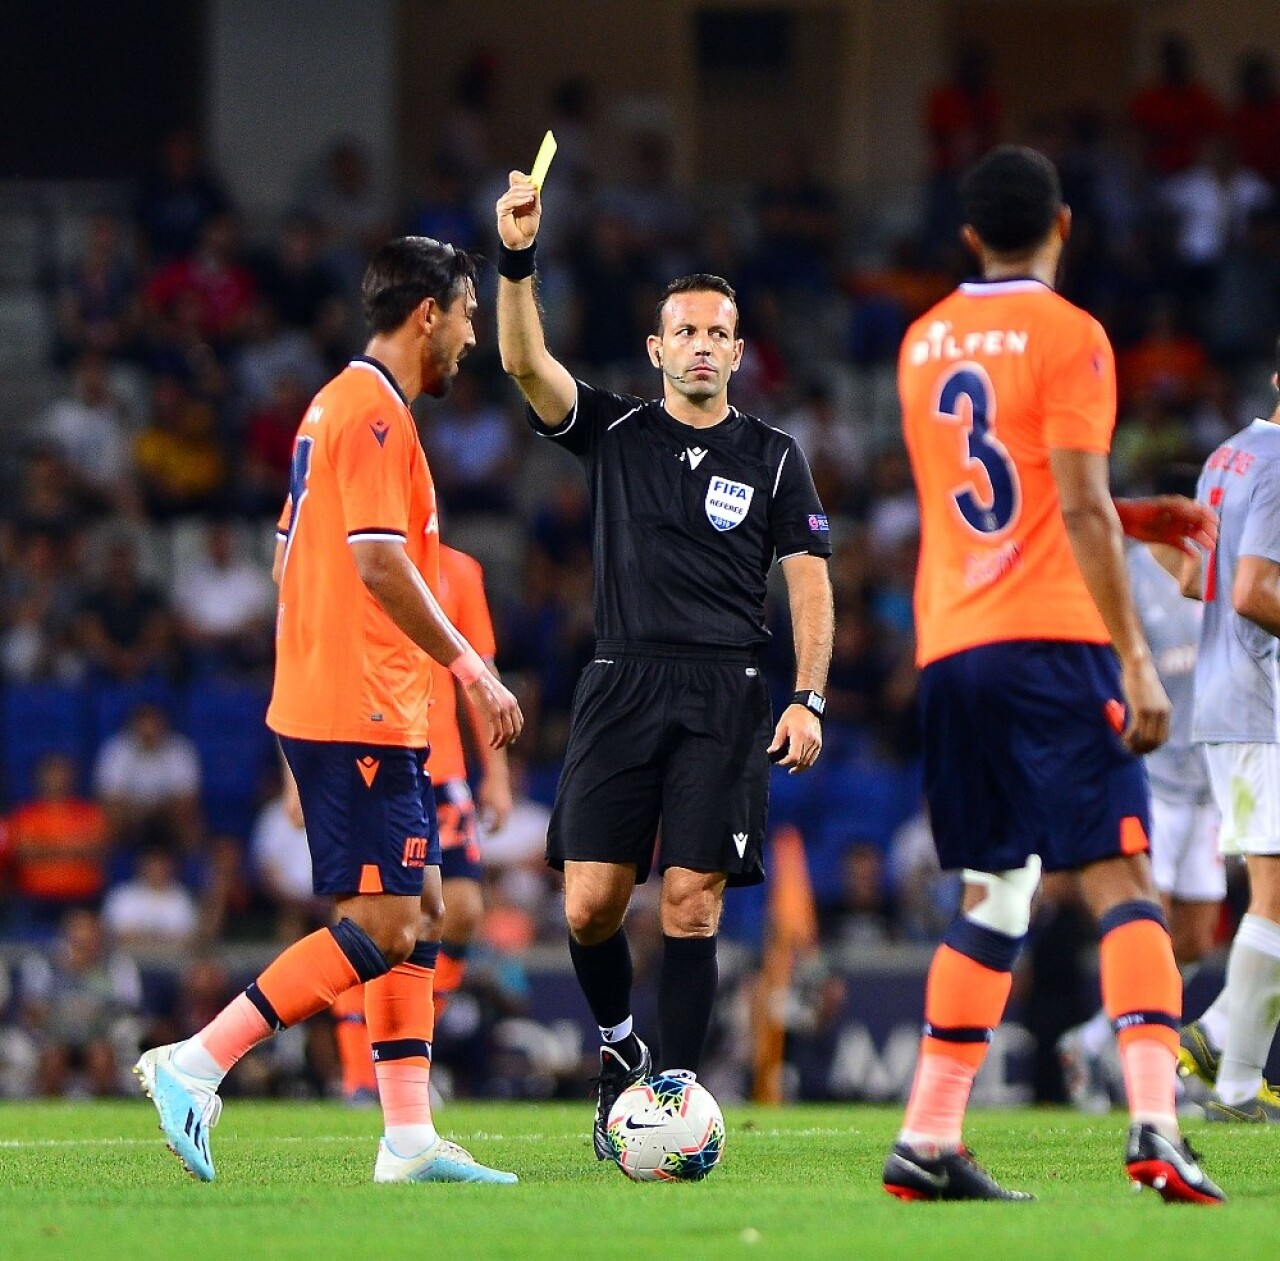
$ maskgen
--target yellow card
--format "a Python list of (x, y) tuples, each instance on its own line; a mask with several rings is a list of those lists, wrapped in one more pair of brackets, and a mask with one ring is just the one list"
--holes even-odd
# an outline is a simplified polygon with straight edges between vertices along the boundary
[(558, 147), (552, 131), (548, 130), (545, 134), (532, 167), (530, 175), (530, 182), (540, 191)]

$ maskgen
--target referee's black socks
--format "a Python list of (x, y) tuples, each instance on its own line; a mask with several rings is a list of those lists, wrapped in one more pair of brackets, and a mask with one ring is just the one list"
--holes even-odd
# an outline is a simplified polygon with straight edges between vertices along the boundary
[[(639, 1061), (640, 1048), (630, 1027), (632, 1004), (633, 964), (625, 930), (620, 927), (613, 936), (595, 945), (583, 945), (569, 935), (570, 953), (579, 984), (605, 1040), (615, 1047), (628, 1065)], [(604, 1032), (619, 1029), (620, 1036), (611, 1039)]]
[(663, 1070), (678, 1069), (698, 1072), (709, 1027), (718, 982), (717, 941), (715, 937), (674, 937), (663, 935), (664, 948), (658, 992), (658, 1014), (660, 1037), (660, 1062)]

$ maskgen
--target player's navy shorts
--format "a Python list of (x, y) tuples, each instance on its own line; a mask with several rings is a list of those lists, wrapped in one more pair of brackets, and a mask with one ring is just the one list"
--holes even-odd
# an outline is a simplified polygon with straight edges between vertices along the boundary
[(1125, 712), (1118, 660), (1108, 646), (1083, 643), (1033, 640), (986, 645), (956, 653), (929, 664), (921, 673), (921, 704), (925, 754), (925, 789), (941, 867), (997, 872), (1022, 867), (1032, 854), (1040, 854), (1046, 871), (1074, 869), (1115, 856), (1147, 851), (1150, 827), (1148, 789), (1143, 761), (1125, 748), (1117, 731)]
[(341, 742), (324, 742), (281, 737), (281, 746), (297, 782), (312, 862), (315, 893), (340, 897), (364, 892), (421, 896), (426, 866), (440, 864), (441, 855), (433, 790), (425, 766), (428, 750)]
[(443, 879), (468, 879), (479, 882), (483, 877), (476, 808), (466, 779), (455, 779), (435, 785), (436, 811), (442, 853), (441, 872)]
[(584, 669), (575, 694), (569, 743), (547, 837), (548, 864), (562, 869), (566, 860), (636, 865), (638, 882), (648, 878), (660, 832), (659, 871), (674, 866), (702, 872), (726, 872), (729, 885), (751, 885), (764, 880), (763, 847), (769, 788), (768, 748), (773, 730), (770, 699), (753, 652), (743, 651), (600, 643), (595, 660)]

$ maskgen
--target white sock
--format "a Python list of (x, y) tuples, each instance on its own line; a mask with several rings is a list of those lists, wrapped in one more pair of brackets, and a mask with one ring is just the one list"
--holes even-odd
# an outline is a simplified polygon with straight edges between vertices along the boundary
[(610, 1027), (599, 1026), (602, 1039), (605, 1044), (614, 1044), (622, 1042), (629, 1038), (633, 1031), (633, 1017), (629, 1015), (620, 1024)]
[(1091, 1019), (1080, 1026), (1079, 1033), (1081, 1048), (1090, 1057), (1100, 1056), (1114, 1036), (1112, 1025), (1105, 1009), (1100, 1009)]
[(173, 1054), (171, 1063), (184, 1075), (197, 1080), (201, 1085), (216, 1090), (226, 1073), (204, 1046), (197, 1035), (179, 1045)]
[(387, 1126), (384, 1132), (384, 1140), (393, 1153), (402, 1157), (409, 1157), (417, 1155), (438, 1141), (439, 1136), (433, 1123)]
[(1216, 1086), (1220, 1099), (1229, 1104), (1240, 1104), (1253, 1098), (1261, 1086), (1264, 1068), (1280, 1016), (1280, 925), (1261, 916), (1247, 913), (1238, 930), (1228, 958), (1225, 990), (1230, 992), (1226, 1037)]
[(1225, 984), (1212, 1004), (1198, 1019), (1215, 1050), (1220, 1051), (1226, 1039), (1228, 1016), (1228, 990)]

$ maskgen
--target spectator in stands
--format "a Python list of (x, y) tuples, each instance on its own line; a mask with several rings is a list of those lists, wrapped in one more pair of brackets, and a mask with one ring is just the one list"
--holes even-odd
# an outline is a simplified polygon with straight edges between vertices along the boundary
[(87, 513), (131, 508), (131, 465), (124, 405), (111, 386), (107, 360), (101, 350), (84, 350), (74, 362), (74, 393), (53, 403), (41, 424), (44, 438), (55, 446), (63, 458), (74, 496)]
[(119, 946), (134, 953), (171, 960), (186, 953), (196, 940), (199, 921), (197, 906), (190, 893), (178, 880), (176, 862), (170, 850), (155, 844), (147, 844), (139, 853), (135, 876), (131, 880), (115, 886), (107, 895), (102, 908), (103, 925)]
[(1203, 345), (1180, 324), (1178, 309), (1172, 301), (1164, 300), (1149, 306), (1147, 327), (1140, 340), (1117, 354), (1118, 393), (1122, 412), (1137, 400), (1155, 397), (1175, 407), (1186, 407), (1202, 391), (1208, 369), (1208, 359)]
[(1273, 62), (1266, 53), (1255, 49), (1246, 53), (1239, 62), (1237, 76), (1237, 98), (1227, 120), (1226, 133), (1234, 144), (1241, 165), (1258, 173), (1275, 190), (1280, 191), (1280, 93), (1277, 89)]
[(1214, 274), (1202, 321), (1208, 347), (1215, 361), (1229, 368), (1238, 369), (1268, 358), (1280, 333), (1280, 218), (1274, 208), (1250, 214), (1242, 239), (1229, 247)]
[(36, 799), (15, 809), (7, 821), (8, 849), (12, 888), (20, 902), (20, 917), (30, 930), (51, 932), (68, 909), (95, 907), (104, 889), (108, 844), (108, 827), (105, 813), (96, 803), (79, 798), (76, 791), (77, 768), (74, 760), (63, 754), (50, 754), (40, 761), (36, 774)]
[(299, 211), (290, 215), (283, 226), (279, 247), (256, 264), (258, 290), (271, 303), (285, 327), (308, 332), (316, 329), (326, 306), (335, 300), (342, 301), (337, 280), (322, 259), (323, 236), (320, 223), (312, 215)]
[[(427, 236), (473, 251), (485, 245), (465, 174), (456, 163), (445, 158), (439, 158), (428, 173), (422, 195), (409, 215), (408, 230), (411, 234)], [(558, 151), (558, 159), (564, 156)]]
[(48, 533), (37, 531), (17, 536), (9, 563), (0, 572), (0, 667), (7, 678), (28, 681), (52, 678), (66, 683), (78, 679), (84, 674), (84, 661), (75, 648), (75, 627), (80, 599), (65, 549)]
[(461, 516), (470, 513), (506, 513), (510, 509), (519, 433), (507, 408), (483, 397), (475, 375), (466, 373), (456, 376), (448, 401), (435, 409), (429, 429), (428, 443), (437, 490), (449, 514)]
[(230, 210), (231, 203), (219, 180), (205, 167), (197, 138), (191, 129), (181, 128), (170, 133), (164, 142), (159, 169), (144, 184), (136, 208), (136, 217), (153, 263), (159, 265), (188, 256), (194, 251), (208, 223), (216, 216)]
[(763, 280), (782, 290), (831, 291), (836, 260), (836, 249), (839, 237), (839, 223), (835, 196), (814, 177), (802, 146), (794, 142), (778, 149), (758, 202), (760, 241), (756, 264)]
[(631, 361), (651, 322), (651, 307), (646, 311), (644, 297), (652, 275), (649, 259), (633, 250), (628, 223), (614, 212), (601, 210), (590, 225), (588, 237), (582, 249), (575, 251), (570, 261), (577, 297), (577, 352), (580, 359), (593, 369), (607, 369)]
[(887, 864), (887, 877), (894, 905), (895, 919), (900, 932), (909, 939), (937, 941), (954, 917), (959, 905), (961, 881), (959, 872), (943, 872), (940, 868), (927, 813), (922, 809), (898, 828), (892, 838)]
[(111, 213), (99, 212), (89, 222), (84, 255), (70, 267), (60, 286), (58, 298), (58, 363), (64, 363), (89, 350), (113, 357), (128, 356), (137, 349), (142, 313), (137, 273), (124, 242), (120, 221)]
[(261, 407), (273, 397), (277, 383), (286, 379), (297, 381), (308, 397), (315, 393), (325, 381), (325, 367), (319, 352), (307, 333), (299, 329), (282, 325), (275, 307), (263, 297), (253, 303), (245, 329), (245, 340), (233, 359), (233, 378), (238, 408), (244, 413)]
[(960, 226), (959, 173), (1001, 140), (1004, 119), (1004, 102), (993, 81), (991, 53), (981, 44), (968, 43), (957, 49), (950, 77), (930, 91), (925, 108), (925, 129), (929, 144), (929, 177), (921, 239), (938, 252), (938, 261), (953, 259), (961, 250), (958, 238)]
[(550, 494), (534, 520), (531, 529), (531, 545), (542, 553), (549, 564), (568, 568), (589, 567), (593, 533), (590, 496), (584, 479), (575, 472), (559, 476), (554, 484)]
[(33, 446), (27, 451), (16, 489), (16, 502), (4, 510), (4, 515), (18, 534), (41, 533), (56, 541), (59, 547), (65, 551), (71, 548), (83, 519), (75, 499), (72, 480), (67, 464), (54, 445), (43, 442)]
[(199, 839), (201, 771), (198, 755), (191, 741), (171, 729), (167, 714), (157, 704), (143, 703), (134, 709), (125, 728), (102, 744), (94, 771), (95, 792), (107, 813), (113, 839), (122, 844), (137, 845), (153, 837), (172, 837), (190, 853)]
[(665, 277), (680, 275), (692, 270), (691, 251), (696, 239), (698, 219), (686, 194), (674, 184), (672, 143), (666, 133), (645, 131), (635, 136), (632, 142), (630, 160), (631, 173), (628, 182), (603, 188), (599, 194), (598, 207), (600, 214), (614, 217), (620, 222), (627, 250), (635, 259), (643, 259), (653, 274)]
[(215, 431), (215, 414), (208, 404), (192, 395), (181, 376), (169, 372), (155, 377), (152, 389), (152, 421), (137, 438), (134, 455), (148, 514), (161, 520), (216, 509), (225, 490), (226, 461)]
[(312, 395), (296, 377), (284, 376), (276, 380), (272, 395), (248, 417), (234, 497), (236, 509), (250, 516), (277, 516), (288, 493), (294, 440)]
[(123, 1070), (137, 1054), (143, 991), (137, 966), (129, 956), (112, 948), (96, 914), (78, 909), (67, 914), (52, 952), (29, 953), (20, 964), (18, 989), (22, 1024), (34, 1041), (39, 1057), (38, 1085), (42, 1096), (61, 1096), (73, 1091), (107, 1097), (121, 1092)]
[(172, 619), (159, 589), (141, 578), (135, 545), (122, 535), (108, 545), (104, 581), (84, 598), (79, 608), (78, 639), (92, 670), (105, 679), (116, 682), (133, 682), (164, 677), (174, 669), (174, 644)]
[(245, 334), (256, 291), (253, 275), (239, 260), (237, 248), (237, 223), (231, 213), (221, 213), (210, 219), (203, 229), (198, 250), (189, 256), (173, 259), (153, 274), (145, 290), (146, 303), (153, 319), (162, 325), (172, 318), (176, 308), (191, 303), (198, 313), (199, 328), (211, 346), (221, 352), (235, 345)]
[(1221, 106), (1213, 93), (1196, 78), (1193, 51), (1188, 41), (1181, 35), (1170, 33), (1162, 37), (1158, 49), (1159, 70), (1156, 80), (1138, 92), (1130, 103), (1130, 115), (1142, 138), (1147, 167), (1158, 176), (1166, 177), (1184, 170), (1195, 162), (1205, 142), (1220, 132), (1224, 121)]
[(345, 292), (357, 295), (366, 260), (389, 234), (389, 214), (375, 182), (371, 158), (363, 142), (351, 135), (334, 140), (326, 153), (317, 185), (305, 199), (303, 208), (320, 225), (324, 240), (323, 260)]
[(839, 405), (829, 384), (821, 380), (814, 380), (806, 387), (800, 404), (778, 421), (779, 426), (795, 438), (808, 459), (821, 501), (832, 512), (847, 511), (867, 476), (870, 456), (868, 437), (850, 413)]
[(274, 799), (263, 808), (255, 824), (250, 846), (250, 857), (258, 883), (275, 913), (275, 937), (282, 942), (296, 941), (308, 932), (328, 922), (330, 911), (329, 902), (314, 895), (309, 848), (295, 792), (292, 811), (285, 795)]
[(233, 528), (226, 519), (211, 521), (205, 528), (204, 554), (178, 569), (174, 576), (174, 612), (183, 641), (199, 669), (207, 673), (240, 673), (264, 669), (272, 661), (272, 633), (276, 600), (275, 587), (264, 567), (237, 555)]

